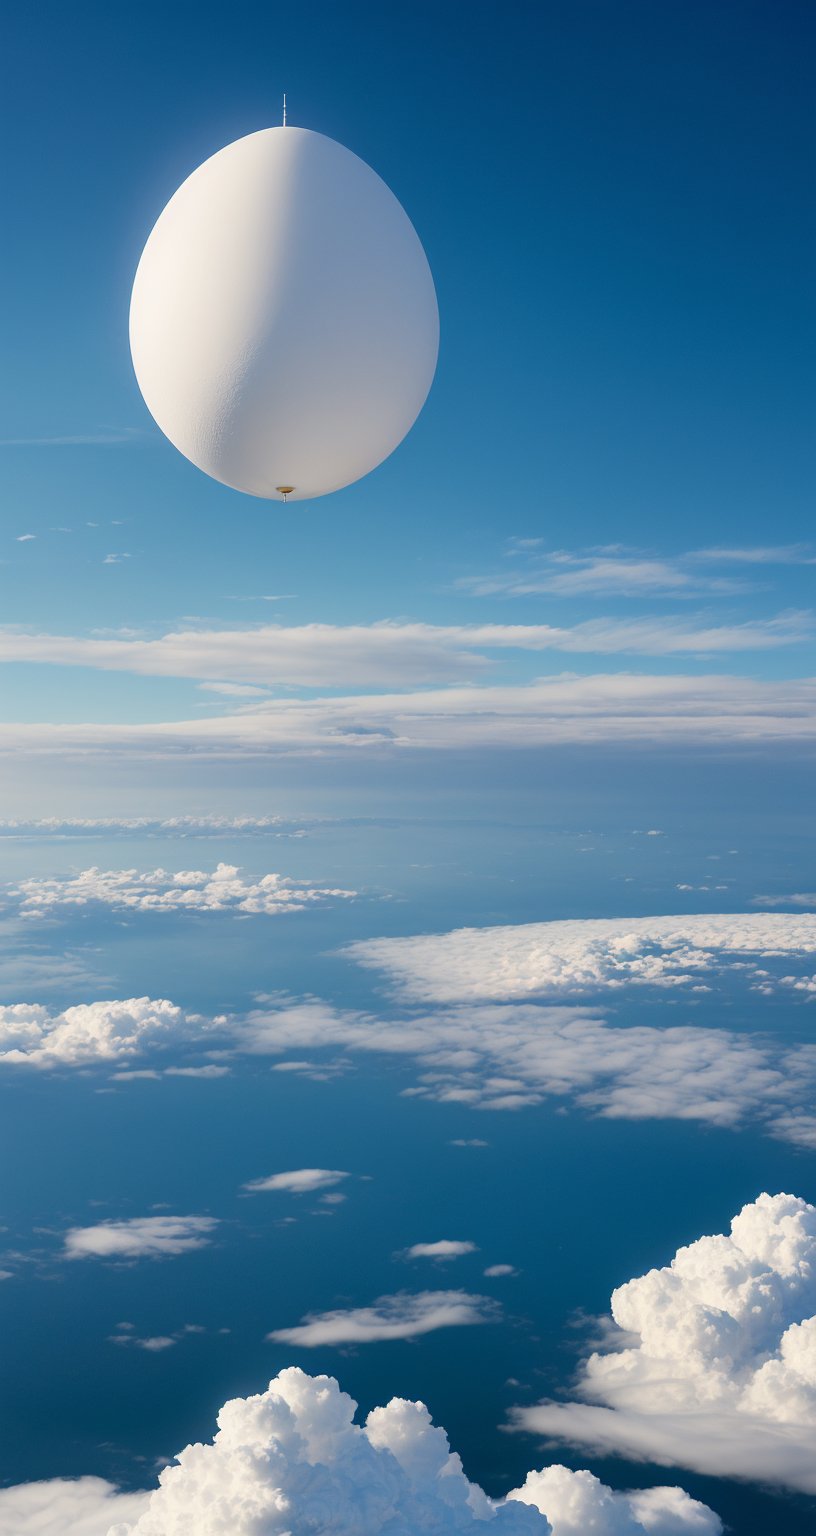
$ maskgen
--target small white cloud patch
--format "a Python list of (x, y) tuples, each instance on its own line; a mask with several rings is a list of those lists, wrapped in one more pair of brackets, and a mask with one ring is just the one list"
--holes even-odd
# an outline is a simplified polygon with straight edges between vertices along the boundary
[(405, 1250), (403, 1256), (408, 1260), (425, 1258), (437, 1261), (449, 1261), (472, 1253), (477, 1251), (476, 1246), (472, 1241), (442, 1239), (437, 1241), (416, 1243)]
[(89, 1227), (70, 1229), (65, 1237), (64, 1256), (69, 1259), (104, 1258), (127, 1260), (145, 1257), (152, 1258), (172, 1257), (207, 1246), (219, 1221), (209, 1216), (155, 1216), (121, 1221), (108, 1221)]
[(246, 1191), (253, 1193), (272, 1192), (289, 1192), (297, 1194), (312, 1193), (333, 1187), (350, 1176), (345, 1171), (316, 1168), (303, 1168), (274, 1174), (247, 1182), (241, 1187)]

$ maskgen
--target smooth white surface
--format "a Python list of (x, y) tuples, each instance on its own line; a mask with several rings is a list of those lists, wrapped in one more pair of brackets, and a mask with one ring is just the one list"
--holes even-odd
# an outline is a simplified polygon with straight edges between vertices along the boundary
[(294, 485), (292, 500), (324, 495), (364, 476), (391, 453), (412, 426), (428, 394), (437, 362), (439, 322), (433, 281), (422, 246), (404, 210), (382, 180), (358, 157), (328, 138), (300, 127), (263, 129), (229, 145), (199, 167), (170, 199), (149, 237), (136, 272), (130, 311), (130, 341), (136, 376), (149, 410), (170, 441), (203, 471), (226, 484), (256, 496), (281, 499), (276, 487)]

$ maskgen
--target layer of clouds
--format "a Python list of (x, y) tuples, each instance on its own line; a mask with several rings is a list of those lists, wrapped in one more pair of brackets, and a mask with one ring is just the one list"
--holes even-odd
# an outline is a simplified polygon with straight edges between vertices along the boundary
[[(160, 1476), (158, 1489), (150, 1496), (120, 1494), (97, 1479), (42, 1484), (0, 1491), (0, 1534), (60, 1536), (191, 1536), (311, 1536), (328, 1528), (339, 1536), (411, 1536), (420, 1530), (431, 1536), (447, 1536), (489, 1524), (505, 1536), (655, 1536), (719, 1536), (723, 1526), (714, 1512), (675, 1487), (616, 1494), (589, 1474), (555, 1466), (533, 1473), (503, 1501), (493, 1501), (466, 1476), (442, 1429), (434, 1427), (425, 1404), (397, 1398), (370, 1413), (363, 1426), (354, 1424), (356, 1405), (329, 1376), (311, 1377), (292, 1367), (280, 1373), (263, 1394), (227, 1402), (218, 1415), (218, 1430), (211, 1443), (188, 1446)], [(44, 1517), (39, 1525), (29, 1514), (38, 1506)], [(52, 1516), (60, 1508), (62, 1525)]]
[(19, 910), (22, 916), (41, 916), (61, 907), (103, 905), (112, 909), (158, 912), (196, 911), (275, 915), (285, 912), (300, 911), (315, 903), (355, 897), (356, 891), (322, 888), (272, 872), (256, 880), (244, 878), (237, 867), (219, 862), (214, 872), (192, 870), (173, 873), (162, 868), (147, 871), (86, 869), (75, 876), (47, 878), (31, 877), (10, 889), (20, 902)]
[(790, 1194), (762, 1194), (731, 1221), (730, 1235), (704, 1237), (679, 1250), (670, 1265), (629, 1281), (612, 1294), (612, 1316), (620, 1331), (620, 1348), (612, 1337), (606, 1350), (590, 1355), (583, 1366), (576, 1391), (583, 1401), (514, 1409), (513, 1420), (518, 1428), (611, 1452), (713, 1474), (755, 1479), (816, 1494), (816, 1237), (816, 1207)]
[(404, 1094), (485, 1111), (518, 1111), (557, 1097), (604, 1118), (694, 1120), (723, 1128), (736, 1128), (752, 1118), (771, 1134), (807, 1147), (816, 1147), (816, 1118), (811, 1110), (816, 1079), (816, 1046), (791, 1048), (757, 1034), (688, 1025), (619, 1027), (608, 1023), (593, 1010), (532, 1004), (464, 1006), (390, 1020), (338, 1011), (316, 1002), (255, 1011), (242, 1023), (236, 1039), (238, 1050), (267, 1055), (310, 1047), (400, 1055), (413, 1059), (420, 1069), (418, 1083)]
[(118, 1221), (110, 1220), (88, 1227), (71, 1228), (65, 1235), (64, 1254), (67, 1259), (78, 1260), (92, 1258), (127, 1260), (173, 1257), (208, 1246), (219, 1223), (217, 1219), (209, 1216), (179, 1216), (164, 1215)]
[(458, 930), (441, 934), (359, 941), (343, 951), (363, 966), (383, 971), (406, 998), (420, 1002), (452, 1002), (605, 992), (631, 985), (688, 987), (737, 957), (811, 953), (816, 951), (816, 913), (788, 914), (752, 913), (578, 920)]
[[(816, 1121), (811, 1104), (816, 1080), (816, 1045), (793, 1047), (776, 1037), (685, 1023), (618, 1026), (580, 996), (615, 996), (625, 986), (650, 987), (692, 1000), (724, 977), (730, 989), (736, 978), (756, 996), (784, 991), (806, 1002), (815, 992), (811, 966), (800, 976), (790, 974), (791, 961), (812, 955), (816, 938), (816, 914), (754, 914), (602, 920), (520, 925), (354, 944), (345, 953), (386, 975), (397, 988), (396, 1005), (383, 1016), (336, 1009), (320, 1001), (271, 999), (245, 1015), (202, 1020), (166, 1000), (145, 998), (86, 1003), (55, 1014), (39, 1003), (0, 1007), (0, 1066), (114, 1067), (117, 1081), (168, 1074), (212, 1078), (226, 1074), (228, 1056), (276, 1056), (280, 1067), (326, 1077), (342, 1069), (344, 1056), (359, 1053), (402, 1056), (414, 1064), (418, 1078), (404, 1093), (489, 1111), (514, 1111), (557, 1097), (604, 1118), (695, 1120), (721, 1127), (737, 1127), (752, 1120), (777, 1137), (816, 1148)], [(318, 1168), (275, 1172), (250, 1181), (249, 1189), (329, 1189), (344, 1171)], [(787, 972), (775, 977), (768, 968), (768, 957), (784, 958)], [(564, 998), (572, 1002), (525, 1001), (529, 998)]]
[(253, 1193), (284, 1191), (299, 1194), (312, 1193), (334, 1187), (349, 1176), (346, 1171), (317, 1168), (303, 1168), (286, 1172), (281, 1172), (247, 1182), (242, 1186), (244, 1190)]
[(303, 825), (278, 816), (249, 817), (202, 814), (157, 818), (141, 816), (127, 817), (84, 817), (0, 818), (0, 836), (30, 836), (57, 837), (135, 834), (148, 836), (159, 835), (183, 838), (189, 836), (262, 834), (302, 836)]
[(388, 752), (546, 748), (565, 743), (743, 743), (812, 742), (816, 736), (816, 678), (765, 681), (727, 674), (658, 675), (629, 672), (580, 675), (564, 672), (521, 684), (449, 687), (375, 694), (269, 699), (214, 718), (140, 723), (7, 723), (1, 746), (3, 754), (124, 755), (128, 760), (192, 754), (215, 759), (251, 756)]
[(123, 428), (101, 428), (95, 431), (62, 435), (22, 437), (0, 440), (0, 447), (53, 447), (76, 446), (104, 446), (139, 443), (148, 435), (142, 427), (125, 427)]
[(303, 1348), (344, 1345), (357, 1345), (374, 1342), (413, 1339), (442, 1328), (457, 1326), (469, 1326), (494, 1321), (498, 1315), (497, 1305), (493, 1299), (456, 1290), (413, 1293), (404, 1292), (379, 1298), (371, 1306), (336, 1310), (307, 1315), (299, 1325), (274, 1330), (266, 1336), (271, 1341)]

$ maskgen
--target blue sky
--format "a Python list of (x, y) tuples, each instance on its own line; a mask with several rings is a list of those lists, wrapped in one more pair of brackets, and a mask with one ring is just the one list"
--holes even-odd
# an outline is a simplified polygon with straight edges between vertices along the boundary
[[(119, 10), (41, 5), (18, 16), (6, 62), (6, 206), (14, 211), (4, 252), (7, 292), (3, 388), (4, 616), (7, 623), (61, 635), (124, 627), (157, 635), (179, 627), (369, 623), (388, 619), (450, 624), (573, 624), (650, 615), (692, 630), (782, 619), (782, 636), (758, 633), (716, 653), (723, 670), (770, 676), (807, 676), (808, 619), (786, 617), (809, 609), (813, 313), (807, 7), (790, 6), (782, 28), (771, 7), (678, 6), (470, 7), (233, 7), (228, 17), (200, 6)], [(153, 220), (180, 179), (224, 142), (278, 119), (285, 88), (292, 120), (335, 136), (369, 161), (396, 190), (423, 237), (437, 284), (443, 326), (440, 367), (426, 411), (396, 456), (356, 487), (285, 514), (206, 480), (161, 438), (138, 395), (125, 340), (128, 296), (137, 258)], [(5, 669), (15, 719), (164, 719), (202, 711), (201, 695), (174, 679), (66, 675), (28, 665)], [(594, 561), (596, 549), (620, 546), (616, 559), (673, 562), (666, 574), (610, 570), (606, 582), (540, 583), (553, 551)], [(503, 655), (497, 676), (620, 669), (619, 659), (583, 640), (583, 650)], [(683, 666), (650, 637), (634, 641), (638, 667), (658, 673)], [(685, 558), (707, 550), (778, 550), (779, 558)]]
[[(555, 1459), (601, 1478), (599, 1533), (646, 1530), (624, 1490), (678, 1486), (714, 1513), (656, 1513), (650, 1532), (798, 1536), (812, 1527), (816, 1249), (813, 817), (814, 680), (812, 10), (802, 4), (402, 3), (60, 5), (40, 0), (9, 23), (2, 68), (3, 360), (0, 370), (0, 1089), (9, 1186), (0, 1216), (0, 1311), (11, 1346), (1, 1411), (0, 1536), (29, 1536), (44, 1508), (56, 1536), (105, 1536), (116, 1519), (137, 1536), (171, 1536), (177, 1526), (140, 1521), (159, 1466), (193, 1438), (211, 1439), (217, 1408), (291, 1366), (329, 1373), (368, 1410), (397, 1394), (426, 1401), (474, 1480), (495, 1500)], [(393, 456), (363, 481), (312, 503), (266, 504), (207, 479), (163, 439), (139, 396), (126, 338), (132, 276), (150, 227), (181, 180), (225, 143), (279, 121), (285, 90), (290, 121), (334, 137), (378, 170), (411, 216), (435, 274), (442, 335), (438, 373), (420, 420)], [(200, 1536), (249, 1536), (229, 1506), (221, 1526), (182, 1467), (178, 1509)], [(564, 1536), (567, 1482), (536, 1506)], [(446, 1259), (408, 1255), (410, 1247), (441, 1241), (465, 1246)], [(614, 1372), (623, 1347), (632, 1389), (627, 1399)], [(245, 1187), (295, 1172), (306, 1186)]]

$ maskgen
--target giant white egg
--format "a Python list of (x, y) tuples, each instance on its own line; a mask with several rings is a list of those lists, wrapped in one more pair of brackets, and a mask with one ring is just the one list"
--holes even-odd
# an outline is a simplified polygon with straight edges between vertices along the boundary
[(430, 390), (438, 354), (439, 322), (433, 279), (420, 241), (402, 206), (378, 175), (356, 155), (320, 133), (289, 126), (259, 131), (226, 146), (192, 173), (166, 205), (149, 237), (136, 272), (130, 309), (130, 343), (138, 385), (157, 424), (178, 450), (208, 475), (243, 492), (277, 500), (319, 497), (354, 482), (387, 458), (411, 428)]

